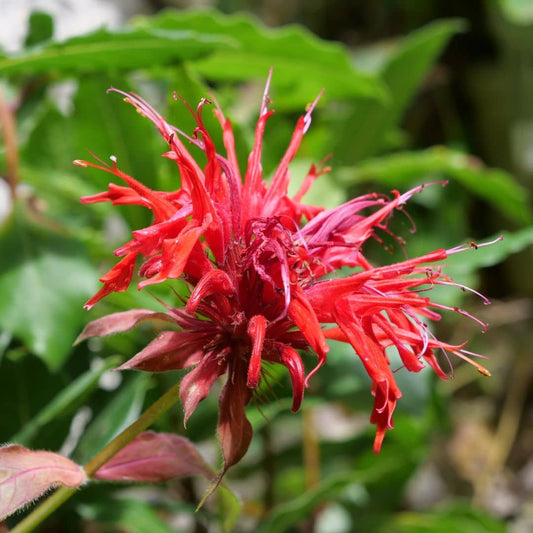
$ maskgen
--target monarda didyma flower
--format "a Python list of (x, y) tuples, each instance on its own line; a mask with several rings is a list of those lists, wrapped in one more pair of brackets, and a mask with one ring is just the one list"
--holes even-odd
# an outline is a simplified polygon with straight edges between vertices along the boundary
[[(364, 243), (375, 236), (376, 230), (387, 231), (389, 216), (424, 186), (389, 198), (375, 193), (356, 198), (330, 210), (301, 203), (315, 179), (330, 169), (312, 166), (295, 196), (288, 197), (289, 167), (310, 124), (315, 101), (297, 123), (288, 148), (268, 184), (264, 179), (261, 164), (263, 132), (270, 114), (267, 83), (255, 132), (254, 144), (243, 180), (237, 163), (231, 122), (216, 105), (215, 114), (222, 126), (225, 155), (218, 154), (201, 116), (208, 100), (203, 100), (193, 112), (197, 125), (192, 138), (170, 124), (142, 98), (113, 89), (155, 124), (170, 149), (164, 155), (177, 163), (182, 188), (174, 192), (153, 191), (119, 169), (113, 156), (111, 164), (75, 160), (76, 165), (96, 167), (121, 179), (124, 185), (110, 184), (107, 192), (82, 198), (83, 203), (109, 201), (115, 204), (139, 204), (153, 211), (154, 221), (149, 227), (134, 231), (132, 239), (114, 252), (121, 260), (102, 278), (103, 288), (85, 304), (88, 309), (111, 292), (126, 290), (130, 284), (138, 257), (142, 257), (139, 288), (170, 279), (183, 279), (191, 291), (184, 308), (167, 308), (166, 313), (142, 309), (112, 314), (89, 324), (79, 339), (123, 331), (147, 320), (166, 321), (172, 325), (120, 368), (156, 372), (193, 367), (183, 379), (180, 390), (186, 421), (220, 375), (227, 375), (221, 394), (218, 433), (224, 457), (224, 472), (244, 456), (253, 433), (244, 411), (261, 379), (263, 361), (286, 366), (293, 385), (293, 412), (298, 410), (310, 378), (326, 361), (329, 338), (350, 344), (370, 376), (375, 403), (370, 419), (377, 427), (374, 450), (379, 452), (386, 430), (393, 427), (392, 414), (401, 394), (391, 370), (387, 349), (394, 346), (407, 370), (417, 372), (429, 364), (442, 379), (447, 378), (436, 359), (436, 351), (450, 352), (472, 363), (485, 375), (489, 372), (471, 360), (463, 345), (450, 345), (435, 338), (423, 320), (439, 320), (439, 312), (447, 307), (431, 301), (427, 291), (436, 285), (456, 285), (433, 264), (475, 245), (469, 244), (449, 250), (442, 249), (387, 266), (373, 266), (362, 253)], [(207, 163), (202, 170), (180, 139), (186, 140), (204, 151)], [(313, 351), (319, 362), (306, 374), (300, 353)], [(333, 274), (343, 267), (351, 267), (353, 273), (341, 278)], [(454, 311), (471, 316), (455, 307)]]

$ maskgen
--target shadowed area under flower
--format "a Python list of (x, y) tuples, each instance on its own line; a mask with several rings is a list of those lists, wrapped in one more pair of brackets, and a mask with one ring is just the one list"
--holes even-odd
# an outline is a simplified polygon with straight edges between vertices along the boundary
[[(184, 308), (167, 308), (165, 312), (135, 310), (109, 315), (89, 324), (78, 340), (129, 330), (141, 321), (157, 320), (173, 324), (120, 368), (155, 372), (192, 367), (181, 383), (180, 393), (186, 421), (220, 375), (227, 375), (220, 397), (218, 434), (224, 457), (224, 472), (244, 456), (253, 433), (244, 410), (260, 382), (263, 361), (285, 365), (293, 385), (293, 411), (298, 411), (310, 378), (326, 362), (329, 338), (351, 344), (371, 379), (374, 405), (370, 420), (377, 426), (374, 450), (379, 452), (386, 430), (393, 428), (392, 413), (401, 394), (393, 375), (386, 349), (394, 347), (407, 371), (417, 372), (429, 364), (441, 378), (447, 379), (436, 358), (436, 351), (451, 352), (475, 365), (481, 373), (489, 373), (470, 359), (463, 345), (450, 345), (435, 338), (424, 321), (440, 319), (439, 311), (448, 308), (431, 301), (427, 291), (436, 285), (456, 285), (434, 265), (454, 253), (477, 247), (474, 243), (451, 250), (442, 249), (386, 266), (373, 266), (363, 254), (363, 245), (379, 231), (390, 232), (387, 227), (391, 213), (402, 208), (413, 194), (421, 192), (424, 186), (390, 197), (374, 194), (361, 196), (329, 210), (300, 202), (314, 181), (330, 169), (312, 166), (295, 196), (288, 197), (289, 167), (309, 126), (318, 98), (298, 121), (287, 150), (268, 184), (264, 179), (261, 164), (262, 139), (266, 123), (273, 111), (267, 110), (270, 76), (264, 92), (253, 146), (243, 180), (238, 167), (231, 122), (216, 105), (215, 113), (223, 130), (225, 155), (218, 154), (201, 117), (208, 100), (202, 100), (193, 113), (197, 126), (191, 137), (166, 122), (162, 116), (138, 95), (119, 92), (139, 113), (154, 122), (170, 149), (164, 155), (177, 163), (182, 188), (174, 192), (153, 191), (120, 170), (113, 157), (111, 164), (76, 160), (75, 165), (96, 167), (121, 179), (126, 185), (110, 184), (108, 191), (81, 199), (85, 203), (109, 201), (115, 204), (139, 204), (154, 212), (151, 226), (133, 232), (132, 239), (114, 252), (121, 259), (101, 280), (104, 287), (85, 304), (88, 309), (111, 292), (126, 290), (131, 282), (138, 256), (142, 258), (139, 288), (171, 279), (184, 279), (191, 291)], [(184, 145), (183, 139), (203, 149), (208, 163), (201, 169)], [(319, 362), (306, 374), (300, 352), (314, 352)], [(353, 273), (341, 278), (334, 274), (343, 267), (351, 267)], [(449, 309), (468, 316), (463, 310)]]

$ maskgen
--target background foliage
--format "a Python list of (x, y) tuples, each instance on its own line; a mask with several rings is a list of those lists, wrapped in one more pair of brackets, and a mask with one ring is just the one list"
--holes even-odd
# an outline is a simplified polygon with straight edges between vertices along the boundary
[[(45, 531), (81, 531), (156, 531), (355, 531), (504, 531), (528, 526), (532, 434), (526, 409), (532, 365), (529, 357), (532, 280), (527, 251), (502, 264), (509, 255), (528, 249), (533, 239), (529, 194), (531, 149), (522, 143), (533, 114), (523, 94), (533, 76), (520, 61), (531, 53), (531, 43), (523, 36), (531, 21), (526, 4), (510, 0), (480, 5), (482, 21), (454, 3), (427, 2), (415, 9), (398, 2), (337, 2), (339, 7), (310, 13), (304, 1), (255, 9), (274, 29), (249, 14), (232, 14), (245, 2), (219, 2), (220, 11), (165, 10), (151, 16), (139, 16), (119, 29), (103, 29), (59, 42), (53, 38), (54, 21), (47, 13), (34, 13), (29, 21), (25, 49), (1, 56), (3, 148), (0, 157), (6, 188), (2, 198), (14, 200), (0, 227), (0, 407), (0, 441), (63, 452), (79, 462), (87, 461), (179, 377), (179, 373), (149, 376), (107, 371), (139, 350), (154, 333), (148, 330), (71, 347), (85, 323), (105, 313), (137, 307), (158, 307), (151, 294), (135, 291), (111, 296), (87, 314), (81, 304), (97, 290), (97, 280), (113, 259), (111, 252), (134, 229), (148, 222), (144, 210), (79, 205), (79, 197), (105, 189), (108, 176), (72, 166), (73, 159), (86, 158), (88, 149), (104, 159), (114, 154), (123, 169), (152, 187), (170, 190), (178, 186), (172, 165), (159, 156), (166, 148), (152, 127), (106, 89), (113, 86), (143, 94), (177, 127), (190, 133), (195, 125), (185, 107), (171, 98), (174, 90), (193, 105), (211, 91), (235, 124), (241, 165), (245, 165), (264, 82), (270, 65), (275, 67), (271, 95), (276, 112), (267, 129), (263, 165), (267, 172), (280, 160), (296, 119), (324, 86), (325, 92), (293, 169), (294, 180), (331, 153), (332, 174), (318, 181), (308, 201), (330, 207), (357, 193), (407, 188), (422, 181), (449, 180), (447, 188), (429, 187), (409, 208), (418, 232), (411, 237), (409, 220), (398, 217), (396, 231), (408, 240), (406, 251), (411, 255), (505, 232), (504, 242), (449, 262), (449, 273), (459, 282), (479, 287), (496, 302), (478, 313), (493, 326), (483, 338), (472, 324), (446, 322), (440, 326), (444, 339), (472, 338), (472, 349), (487, 354), (494, 379), (487, 381), (458, 365), (453, 382), (437, 383), (431, 372), (396, 374), (404, 395), (395, 413), (396, 429), (388, 434), (381, 455), (372, 456), (373, 429), (367, 423), (371, 402), (368, 380), (350, 349), (334, 345), (327, 365), (317, 374), (300, 415), (290, 413), (290, 387), (285, 374), (275, 375), (260, 404), (249, 408), (256, 435), (246, 458), (228, 474), (228, 491), (194, 515), (194, 509), (205, 487), (199, 479), (179, 480), (155, 487), (98, 484), (82, 491), (43, 526)], [(189, 422), (187, 433), (215, 468), (219, 460), (214, 438), (218, 406), (213, 396), (202, 403)], [(155, 429), (184, 434), (181, 409), (178, 405)], [(447, 292), (448, 304), (475, 307), (478, 302)], [(402, 250), (374, 250), (376, 259), (389, 261)], [(317, 34), (347, 43), (325, 41), (300, 25), (280, 25), (291, 20), (307, 24)], [(497, 72), (508, 74), (496, 87), (486, 83)], [(168, 288), (156, 287), (152, 292), (169, 302)], [(205, 113), (208, 129), (218, 131), (215, 119)], [(504, 130), (514, 142), (498, 143)], [(15, 116), (16, 132), (9, 129), (9, 116)]]

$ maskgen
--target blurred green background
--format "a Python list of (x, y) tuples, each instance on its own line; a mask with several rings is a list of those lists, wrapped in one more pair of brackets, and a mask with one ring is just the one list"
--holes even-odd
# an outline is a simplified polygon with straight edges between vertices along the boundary
[[(4, 51), (0, 56), (0, 113), (2, 129), (0, 203), (0, 442), (16, 442), (32, 448), (60, 451), (81, 463), (89, 459), (180, 376), (179, 372), (151, 376), (107, 371), (143, 347), (154, 333), (146, 330), (71, 347), (86, 322), (107, 313), (137, 307), (158, 308), (152, 295), (134, 290), (111, 296), (87, 314), (81, 304), (98, 289), (97, 279), (113, 264), (112, 250), (126, 240), (130, 231), (150, 222), (143, 209), (79, 205), (79, 197), (104, 190), (109, 179), (105, 174), (72, 166), (73, 159), (115, 155), (123, 169), (152, 187), (171, 190), (179, 185), (172, 165), (159, 156), (166, 148), (152, 126), (106, 89), (112, 86), (141, 93), (172, 123), (189, 134), (195, 125), (185, 108), (171, 98), (174, 89), (193, 106), (211, 90), (235, 126), (240, 164), (245, 166), (268, 68), (275, 69), (270, 94), (276, 112), (267, 126), (263, 164), (267, 175), (281, 158), (297, 118), (323, 87), (325, 91), (291, 173), (296, 184), (310, 166), (331, 154), (332, 174), (318, 180), (307, 201), (332, 206), (362, 192), (402, 190), (426, 181), (449, 180), (448, 187), (429, 187), (407, 207), (418, 231), (411, 236), (409, 219), (396, 216), (392, 229), (406, 239), (409, 256), (505, 234), (502, 243), (454, 257), (447, 270), (457, 281), (476, 288), (493, 300), (491, 306), (453, 289), (439, 295), (440, 301), (465, 308), (489, 323), (489, 331), (482, 335), (476, 323), (445, 316), (436, 333), (450, 343), (470, 339), (469, 349), (489, 356), (490, 380), (454, 361), (454, 379), (441, 383), (429, 371), (414, 375), (401, 370), (395, 373), (404, 395), (395, 412), (395, 429), (388, 433), (380, 456), (372, 455), (373, 426), (368, 423), (372, 402), (367, 377), (351, 349), (334, 345), (328, 363), (313, 380), (302, 414), (290, 413), (290, 383), (284, 373), (272, 368), (272, 388), (263, 390), (260, 404), (248, 408), (255, 432), (249, 454), (227, 474), (229, 492), (212, 499), (199, 513), (193, 511), (207, 484), (201, 479), (178, 479), (159, 486), (95, 484), (81, 491), (42, 526), (41, 531), (88, 531), (166, 532), (170, 531), (351, 532), (525, 532), (533, 530), (533, 441), (531, 380), (533, 231), (530, 198), (533, 174), (533, 2), (525, 0), (428, 0), (424, 2), (323, 0), (164, 2), (13, 2), (1, 0), (0, 29)], [(215, 438), (217, 399), (213, 394), (193, 414), (186, 433), (214, 468), (220, 460)], [(180, 405), (154, 428), (184, 434)], [(369, 250), (377, 263), (403, 257), (402, 250)], [(206, 122), (220, 146), (221, 137), (215, 119), (205, 112)], [(168, 287), (155, 287), (155, 294), (171, 304)]]

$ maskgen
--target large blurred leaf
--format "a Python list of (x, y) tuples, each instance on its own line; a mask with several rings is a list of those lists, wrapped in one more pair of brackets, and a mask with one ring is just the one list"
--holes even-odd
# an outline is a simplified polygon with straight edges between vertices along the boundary
[(96, 290), (97, 276), (87, 257), (85, 250), (78, 241), (68, 235), (50, 227), (45, 219), (37, 219), (20, 201), (0, 231), (0, 322), (0, 326), (25, 342), (32, 352), (42, 358), (51, 369), (58, 369), (65, 360), (84, 320), (83, 302)]
[[(72, 99), (72, 110), (67, 114), (60, 112), (53, 101), (48, 100), (43, 102), (21, 153), (28, 166), (28, 178), (36, 190), (52, 196), (50, 204), (61, 218), (73, 215), (79, 217), (81, 212), (85, 212), (84, 221), (91, 213), (97, 213), (102, 206), (83, 207), (79, 205), (79, 197), (84, 194), (92, 194), (105, 189), (111, 180), (120, 183), (120, 178), (113, 178), (101, 171), (76, 167), (71, 163), (75, 159), (88, 159), (94, 161), (90, 151), (103, 160), (112, 155), (116, 156), (119, 167), (125, 172), (132, 175), (150, 187), (155, 187), (162, 153), (166, 150), (164, 142), (151, 122), (138, 114), (132, 106), (125, 103), (118, 93), (105, 93), (110, 86), (120, 81), (121, 89), (128, 91), (133, 89), (126, 79), (117, 80), (105, 74), (86, 76), (78, 82), (76, 91)], [(122, 210), (128, 220), (136, 229), (148, 223), (150, 216), (146, 209), (131, 207)], [(75, 210), (62, 208), (66, 191), (72, 197), (78, 187)], [(82, 188), (78, 184), (79, 179), (86, 183)], [(78, 176), (78, 180), (72, 179), (72, 175)]]
[(354, 162), (374, 154), (383, 146), (384, 138), (398, 123), (410, 102), (434, 63), (453, 34), (464, 29), (464, 24), (458, 20), (441, 20), (430, 24), (414, 32), (398, 43), (386, 60), (379, 73), (390, 94), (388, 101), (356, 102), (351, 113), (343, 122), (345, 128), (338, 132), (339, 144), (334, 150), (335, 156), (346, 162)]
[(217, 48), (231, 47), (233, 42), (231, 37), (191, 31), (187, 28), (172, 30), (152, 28), (133, 28), (128, 27), (113, 31), (101, 29), (82, 36), (71, 38), (61, 42), (50, 42), (11, 56), (0, 57), (0, 77), (23, 73), (28, 74), (56, 72), (93, 72), (108, 69), (118, 69), (122, 70), (144, 68), (189, 59), (195, 59), (212, 52)]
[[(28, 138), (26, 143), (22, 145), (20, 151), (22, 160), (28, 165), (45, 170), (46, 174), (41, 177), (44, 182), (44, 189), (50, 186), (45, 177), (50, 170), (59, 171), (72, 171), (73, 156), (76, 152), (74, 143), (75, 137), (74, 131), (75, 125), (71, 119), (60, 112), (55, 104), (45, 98), (39, 105), (38, 112), (34, 112), (32, 116), (32, 122), (28, 129)], [(89, 154), (85, 151), (77, 157), (84, 157)], [(35, 186), (40, 189), (38, 181)]]
[(384, 94), (382, 85), (372, 77), (361, 73), (353, 67), (344, 47), (339, 44), (322, 41), (300, 26), (288, 26), (271, 30), (250, 15), (241, 14), (228, 16), (214, 11), (193, 12), (182, 12), (167, 10), (153, 18), (139, 18), (137, 22), (139, 28), (156, 28), (175, 31), (187, 29), (208, 34), (225, 35), (238, 41), (239, 48), (218, 48), (213, 55), (194, 62), (193, 68), (211, 80), (249, 80), (254, 76), (265, 80), (269, 70), (273, 66), (276, 86), (275, 101), (276, 107), (301, 107), (314, 98), (322, 88), (326, 88), (326, 96), (336, 98), (363, 97), (367, 99), (382, 99)]
[[(79, 174), (79, 170), (71, 164), (74, 159), (92, 159), (89, 150), (104, 160), (112, 154), (116, 156), (120, 168), (129, 173), (133, 173), (149, 185), (153, 182), (158, 154), (165, 152), (165, 143), (161, 140), (159, 153), (153, 149), (155, 141), (160, 139), (157, 131), (148, 120), (138, 115), (133, 107), (122, 101), (123, 97), (116, 93), (105, 93), (118, 79), (103, 74), (86, 76), (78, 83), (78, 87), (73, 99), (73, 110), (68, 114), (61, 113), (51, 101), (44, 102), (24, 149), (23, 154), (29, 164), (46, 169), (60, 169)], [(105, 187), (110, 180), (107, 174), (100, 172), (90, 175), (99, 178), (98, 183)], [(119, 89), (127, 91), (132, 89), (128, 81), (123, 79)], [(89, 173), (84, 172), (85, 180), (90, 181)]]
[(389, 88), (392, 95), (392, 104), (387, 115), (389, 124), (395, 124), (401, 117), (412, 98), (421, 85), (432, 66), (452, 36), (465, 29), (465, 24), (462, 20), (454, 19), (433, 22), (406, 37), (397, 51), (393, 53), (382, 72), (383, 79)]
[[(11, 437), (16, 433), (38, 413), (66, 384), (66, 378), (57, 372), (50, 372), (41, 359), (24, 353), (24, 349), (12, 347), (7, 349), (0, 366), (0, 408), (4, 416), (0, 416), (0, 442), (10, 442)], [(41, 448), (55, 449), (59, 448), (64, 437), (68, 432), (68, 421), (59, 441), (45, 447), (41, 442), (37, 443)]]
[(98, 368), (88, 370), (59, 392), (34, 418), (24, 425), (21, 431), (20, 431), (9, 440), (19, 444), (28, 445), (33, 437), (44, 425), (58, 417), (62, 417), (73, 412), (96, 387), (101, 376), (105, 371), (114, 366), (118, 365), (119, 361), (119, 357), (112, 357)]
[(496, 3), (505, 17), (511, 22), (517, 25), (524, 26), (533, 24), (533, 3), (529, 0), (496, 0)]
[(530, 223), (532, 219), (527, 191), (516, 182), (511, 175), (502, 170), (485, 168), (479, 160), (461, 152), (443, 147), (434, 147), (426, 150), (415, 152), (402, 152), (363, 161), (355, 167), (338, 169), (335, 174), (345, 183), (353, 184), (370, 180), (389, 187), (403, 188), (418, 183), (443, 179), (454, 179), (473, 193), (491, 204), (510, 219), (521, 224)]
[[(105, 158), (112, 154), (117, 157), (117, 163), (123, 171), (133, 174), (147, 186), (155, 186), (156, 171), (160, 155), (167, 150), (167, 146), (154, 125), (147, 119), (139, 115), (132, 106), (124, 102), (121, 95), (113, 92), (105, 93), (115, 80), (102, 75), (83, 79), (74, 100), (75, 110), (72, 118), (75, 125), (74, 133), (77, 147), (80, 152), (77, 157), (86, 159), (88, 149), (100, 157)], [(119, 88), (125, 91), (132, 90), (125, 80)], [(104, 179), (109, 182), (109, 175)]]

